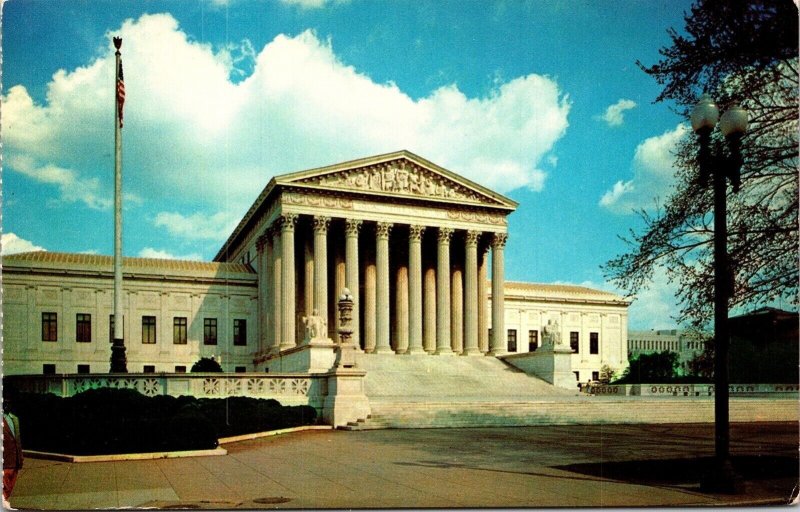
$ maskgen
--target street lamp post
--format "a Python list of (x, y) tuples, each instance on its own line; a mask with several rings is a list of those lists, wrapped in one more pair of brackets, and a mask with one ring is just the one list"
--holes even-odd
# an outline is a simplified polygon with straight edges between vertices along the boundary
[[(740, 185), (740, 172), (742, 164), (741, 150), (741, 139), (747, 129), (748, 113), (738, 105), (733, 105), (719, 118), (719, 111), (712, 98), (707, 94), (703, 94), (691, 115), (692, 128), (698, 136), (700, 146), (698, 155), (701, 184), (706, 185), (710, 174), (713, 179), (714, 211), (714, 332), (715, 344), (714, 367), (715, 401), (715, 464), (701, 482), (701, 489), (711, 492), (737, 493), (742, 491), (742, 480), (734, 473), (729, 456), (729, 390), (728, 361), (729, 339), (728, 309), (733, 290), (733, 273), (728, 261), (727, 242), (727, 179), (731, 181), (733, 193), (738, 192)], [(711, 150), (711, 134), (719, 119), (720, 130), (728, 141), (729, 153)]]

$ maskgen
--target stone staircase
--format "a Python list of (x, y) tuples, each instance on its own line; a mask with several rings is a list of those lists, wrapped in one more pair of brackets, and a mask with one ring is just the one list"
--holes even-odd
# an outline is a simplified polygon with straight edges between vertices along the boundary
[[(691, 397), (595, 396), (555, 387), (542, 380), (527, 374), (493, 357), (430, 356), (426, 355), (381, 355), (365, 354), (360, 357), (359, 368), (366, 370), (365, 390), (370, 403), (371, 415), (340, 428), (346, 430), (362, 430), (392, 428), (432, 428), (639, 423), (705, 423), (714, 421), (714, 402), (712, 397)], [(798, 421), (797, 397), (786, 399), (764, 398), (739, 398), (730, 400), (730, 421)]]
[(366, 371), (365, 388), (372, 412), (369, 417), (340, 428), (351, 430), (382, 428), (433, 428), (437, 427), (525, 425), (537, 424), (534, 402), (544, 399), (578, 397), (579, 392), (557, 388), (538, 378), (527, 374), (493, 357), (476, 356), (472, 357), (451, 356), (363, 354), (358, 366)]

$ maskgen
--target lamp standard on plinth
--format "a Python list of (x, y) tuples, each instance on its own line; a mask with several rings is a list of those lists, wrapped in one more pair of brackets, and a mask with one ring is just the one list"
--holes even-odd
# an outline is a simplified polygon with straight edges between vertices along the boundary
[[(714, 216), (714, 327), (715, 353), (714, 357), (715, 427), (715, 464), (700, 484), (705, 491), (734, 493), (742, 491), (742, 483), (733, 470), (729, 456), (729, 389), (728, 362), (729, 340), (728, 308), (733, 289), (733, 273), (728, 261), (727, 244), (727, 179), (731, 181), (733, 193), (738, 192), (741, 183), (740, 172), (742, 164), (741, 139), (747, 130), (748, 114), (743, 108), (734, 104), (719, 118), (719, 109), (708, 94), (703, 94), (691, 114), (691, 124), (700, 144), (698, 156), (701, 185), (708, 185), (709, 174), (713, 177)], [(712, 132), (719, 120), (719, 130), (727, 141), (729, 150), (727, 154), (719, 148), (712, 149)]]

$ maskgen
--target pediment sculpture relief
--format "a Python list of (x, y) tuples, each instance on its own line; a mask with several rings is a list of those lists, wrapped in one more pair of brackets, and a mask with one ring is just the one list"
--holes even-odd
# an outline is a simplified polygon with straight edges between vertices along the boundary
[(300, 181), (300, 183), (317, 185), (327, 187), (393, 194), (467, 201), (477, 203), (486, 203), (488, 198), (471, 190), (466, 187), (408, 161), (402, 160), (378, 164), (358, 169), (349, 170), (313, 177)]

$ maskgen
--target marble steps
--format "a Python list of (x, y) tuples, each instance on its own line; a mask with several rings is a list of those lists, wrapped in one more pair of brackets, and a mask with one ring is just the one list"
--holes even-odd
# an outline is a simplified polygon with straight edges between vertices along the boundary
[[(361, 430), (395, 428), (439, 428), (552, 425), (664, 423), (711, 423), (714, 418), (714, 401), (710, 398), (679, 397), (657, 398), (626, 397), (621, 399), (586, 396), (551, 400), (492, 402), (483, 401), (423, 402), (397, 402), (371, 401), (371, 416), (364, 421), (348, 426), (347, 430)], [(740, 398), (731, 400), (730, 417), (732, 422), (745, 421), (797, 421), (798, 411), (796, 400), (768, 398)]]

